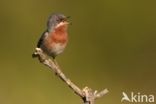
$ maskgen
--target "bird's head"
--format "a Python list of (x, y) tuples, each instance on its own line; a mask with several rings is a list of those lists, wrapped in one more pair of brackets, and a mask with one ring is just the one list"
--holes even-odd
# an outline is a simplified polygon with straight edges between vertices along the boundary
[(69, 24), (68, 19), (70, 17), (66, 17), (65, 15), (59, 13), (55, 13), (51, 15), (50, 16), (47, 23), (48, 32), (52, 32), (53, 30), (62, 26), (67, 26)]

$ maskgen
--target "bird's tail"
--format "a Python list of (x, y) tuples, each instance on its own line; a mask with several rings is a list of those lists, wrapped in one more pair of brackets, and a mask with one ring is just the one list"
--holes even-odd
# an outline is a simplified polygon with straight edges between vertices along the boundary
[(36, 58), (38, 56), (35, 51), (32, 55), (32, 58)]

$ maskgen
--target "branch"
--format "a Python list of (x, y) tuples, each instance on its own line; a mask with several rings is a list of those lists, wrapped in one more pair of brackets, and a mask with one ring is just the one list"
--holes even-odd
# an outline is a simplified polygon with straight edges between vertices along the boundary
[(57, 76), (64, 82), (79, 96), (83, 99), (84, 103), (85, 104), (94, 104), (95, 99), (99, 98), (103, 96), (109, 92), (107, 91), (109, 90), (105, 89), (102, 91), (98, 93), (97, 91), (92, 91), (92, 89), (87, 87), (83, 88), (82, 90), (69, 79), (65, 76), (65, 75), (61, 70), (59, 66), (55, 60), (51, 60), (50, 58), (47, 58), (47, 54), (46, 56), (40, 48), (36, 48), (35, 52), (33, 53), (33, 57), (38, 57), (39, 61), (43, 64), (48, 67), (53, 71), (54, 71)]

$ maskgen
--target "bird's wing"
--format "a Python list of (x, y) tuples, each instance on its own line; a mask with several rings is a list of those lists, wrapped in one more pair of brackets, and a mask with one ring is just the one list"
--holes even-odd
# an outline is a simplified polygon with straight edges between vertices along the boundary
[(39, 49), (41, 45), (46, 37), (48, 33), (46, 30), (45, 32), (43, 32), (37, 44), (37, 46)]

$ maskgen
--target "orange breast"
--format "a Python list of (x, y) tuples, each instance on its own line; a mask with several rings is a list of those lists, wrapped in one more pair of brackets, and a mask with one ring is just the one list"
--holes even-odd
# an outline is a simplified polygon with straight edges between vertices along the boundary
[(57, 28), (52, 32), (50, 33), (49, 34), (45, 42), (45, 47), (46, 45), (47, 49), (52, 49), (53, 51), (53, 49), (57, 43), (61, 43), (59, 44), (65, 47), (67, 44), (68, 40), (67, 27), (63, 26), (61, 26)]
[(66, 43), (68, 40), (67, 28), (66, 30), (67, 27), (65, 26), (61, 26), (57, 28), (56, 28), (54, 32), (51, 33), (51, 38), (53, 42), (60, 43)]

